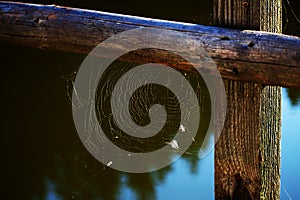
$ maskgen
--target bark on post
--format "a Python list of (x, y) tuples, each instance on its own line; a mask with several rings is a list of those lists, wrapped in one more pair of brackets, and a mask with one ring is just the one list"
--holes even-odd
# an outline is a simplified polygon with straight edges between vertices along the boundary
[[(215, 148), (215, 199), (269, 199), (279, 199), (280, 195), (280, 148), (281, 126), (281, 87), (275, 87), (265, 86), (258, 84), (246, 83), (224, 80), (227, 96), (227, 116), (224, 128)], [(214, 0), (214, 20), (216, 25), (220, 26), (252, 29), (281, 33), (281, 0)]]

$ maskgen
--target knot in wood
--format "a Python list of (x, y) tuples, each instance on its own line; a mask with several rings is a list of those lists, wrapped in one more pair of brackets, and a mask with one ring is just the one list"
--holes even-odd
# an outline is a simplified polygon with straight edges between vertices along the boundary
[(249, 3), (245, 1), (244, 3), (243, 1), (243, 5), (245, 9), (249, 7)]

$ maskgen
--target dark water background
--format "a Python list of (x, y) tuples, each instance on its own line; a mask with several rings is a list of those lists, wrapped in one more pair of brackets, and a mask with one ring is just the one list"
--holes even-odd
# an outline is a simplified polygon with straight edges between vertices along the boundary
[[(1, 195), (7, 199), (102, 199), (106, 200), (121, 199), (213, 199), (213, 151), (204, 159), (199, 161), (197, 153), (186, 155), (171, 165), (167, 167), (152, 173), (136, 174), (122, 173), (103, 166), (89, 154), (81, 143), (74, 126), (72, 118), (72, 109), (68, 95), (73, 73), (77, 70), (86, 55), (44, 51), (21, 47), (0, 44), (2, 81), (1, 109), (1, 166), (2, 172)], [(37, 3), (65, 5), (76, 7), (127, 14), (204, 24), (212, 25), (212, 1), (190, 1), (186, 2), (164, 1), (152, 1), (146, 2), (129, 0), (125, 1), (104, 0), (106, 1), (31, 1)], [(283, 88), (283, 123), (282, 146), (282, 199), (300, 199), (300, 193), (298, 188), (300, 164), (298, 159), (300, 142), (299, 136), (300, 106), (300, 91)], [(300, 3), (294, 0), (289, 2), (284, 0), (285, 15), (284, 20), (284, 33), (300, 36), (300, 25), (295, 16), (300, 17)], [(294, 8), (294, 14), (290, 9)]]

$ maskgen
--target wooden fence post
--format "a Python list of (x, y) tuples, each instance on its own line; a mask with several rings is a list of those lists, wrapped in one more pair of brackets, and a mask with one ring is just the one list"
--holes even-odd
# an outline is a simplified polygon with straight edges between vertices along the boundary
[[(266, 199), (268, 200), (280, 198), (280, 149), (281, 127), (281, 87), (273, 87), (256, 84), (224, 80), (227, 96), (227, 114), (224, 128), (215, 148), (215, 199)], [(281, 20), (282, 10), (281, 0), (214, 0), (214, 19), (215, 25), (220, 26), (249, 29), (281, 33)], [(246, 48), (255, 48), (255, 43), (248, 47)], [(233, 69), (232, 73), (240, 73)]]

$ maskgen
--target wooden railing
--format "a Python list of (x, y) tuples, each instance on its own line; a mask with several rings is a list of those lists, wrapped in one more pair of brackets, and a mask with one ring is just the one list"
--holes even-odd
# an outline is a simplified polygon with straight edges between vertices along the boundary
[(186, 34), (186, 38), (195, 39), (199, 41), (214, 60), (223, 78), (225, 79), (257, 83), (267, 85), (276, 85), (286, 87), (300, 87), (300, 38), (279, 34), (246, 30), (229, 29), (216, 27), (160, 20), (116, 14), (50, 5), (49, 6), (17, 3), (0, 2), (0, 41), (44, 49), (55, 50), (59, 50), (68, 52), (87, 53), (93, 49), (97, 44), (115, 34), (123, 31), (140, 27), (150, 27), (171, 30), (177, 32)]

